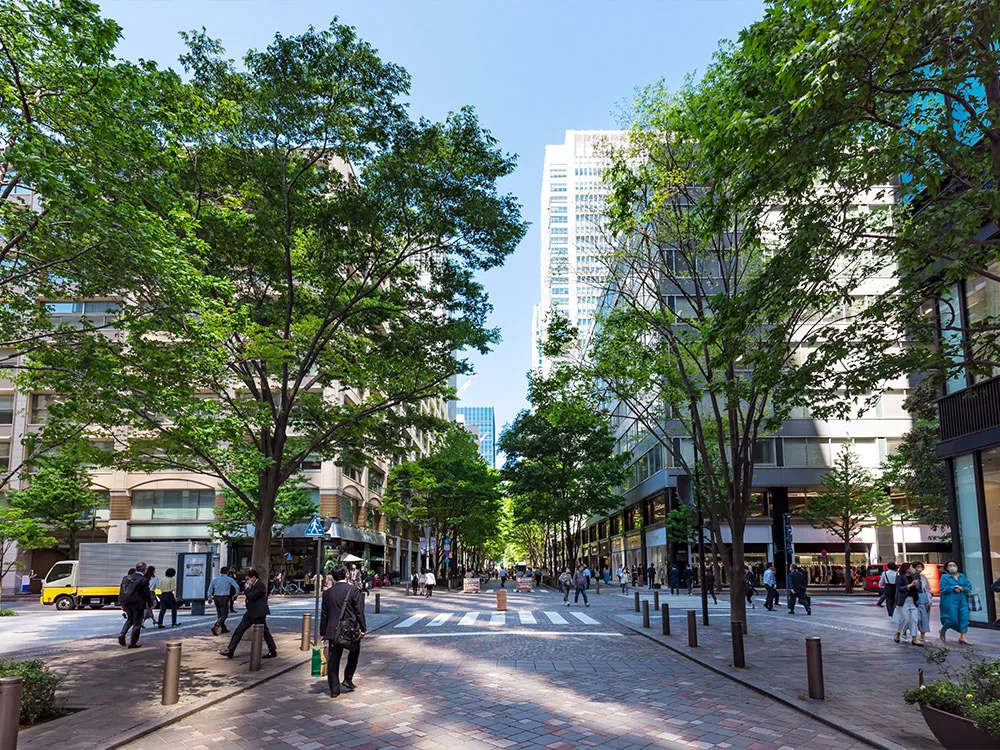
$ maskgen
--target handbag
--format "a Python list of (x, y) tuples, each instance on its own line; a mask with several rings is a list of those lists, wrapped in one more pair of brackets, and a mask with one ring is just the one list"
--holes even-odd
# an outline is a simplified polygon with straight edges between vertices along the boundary
[(967, 596), (968, 607), (971, 612), (975, 612), (982, 611), (983, 608), (981, 600), (978, 594), (970, 592)]
[(350, 624), (344, 618), (349, 598), (353, 592), (351, 591), (345, 597), (341, 610), (337, 629), (334, 635), (333, 642), (335, 646), (351, 651), (357, 650), (360, 646), (361, 636), (361, 631), (356, 619), (352, 616)]
[(311, 661), (311, 676), (317, 678), (326, 677), (328, 669), (328, 650), (321, 646), (316, 646), (312, 648)]

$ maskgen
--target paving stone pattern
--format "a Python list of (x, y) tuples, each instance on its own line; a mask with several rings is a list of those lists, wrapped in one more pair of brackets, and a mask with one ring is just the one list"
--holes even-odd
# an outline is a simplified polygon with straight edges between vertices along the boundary
[(393, 627), (366, 640), (356, 681), (359, 690), (332, 700), (326, 693), (326, 681), (311, 679), (306, 668), (299, 668), (128, 745), (131, 750), (235, 748), (353, 748), (357, 750), (408, 747), (430, 750), (450, 748), (515, 747), (521, 750), (591, 748), (626, 750), (633, 748), (733, 748), (749, 750), (836, 750), (868, 747), (840, 733), (674, 654), (619, 625), (606, 624), (600, 632), (547, 633), (523, 629), (472, 637), (392, 637)]

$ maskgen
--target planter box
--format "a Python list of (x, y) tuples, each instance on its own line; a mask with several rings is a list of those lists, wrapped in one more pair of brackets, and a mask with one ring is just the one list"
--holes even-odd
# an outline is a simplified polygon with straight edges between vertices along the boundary
[(948, 750), (993, 750), (1000, 749), (1000, 738), (986, 733), (975, 727), (972, 722), (962, 717), (921, 704), (919, 707), (927, 725), (938, 741)]

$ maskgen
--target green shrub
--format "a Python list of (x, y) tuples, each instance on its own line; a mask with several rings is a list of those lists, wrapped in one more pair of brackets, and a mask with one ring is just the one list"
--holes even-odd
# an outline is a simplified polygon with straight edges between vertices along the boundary
[(17, 616), (18, 612), (14, 610), (10, 609), (0, 609), (0, 617), (13, 616)]
[(994, 701), (984, 704), (973, 704), (967, 707), (966, 718), (970, 719), (974, 723), (976, 727), (994, 736), (1000, 736), (1000, 701)]
[(32, 724), (60, 713), (60, 709), (56, 699), (56, 690), (62, 678), (50, 672), (41, 660), (16, 661), (0, 660), (0, 677), (19, 676), (23, 678), (23, 691), (21, 703), (20, 720), (22, 724)]
[(960, 685), (944, 680), (939, 679), (919, 687), (908, 690), (903, 695), (907, 703), (918, 703), (961, 716), (965, 716), (968, 702), (967, 694)]

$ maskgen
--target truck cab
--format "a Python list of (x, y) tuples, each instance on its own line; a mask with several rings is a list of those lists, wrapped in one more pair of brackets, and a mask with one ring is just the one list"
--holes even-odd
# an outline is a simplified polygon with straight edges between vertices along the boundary
[(56, 562), (45, 577), (40, 602), (46, 605), (55, 605), (57, 610), (65, 611), (87, 606), (98, 610), (107, 604), (115, 604), (119, 590), (117, 586), (80, 587), (78, 583), (79, 561), (73, 560)]

